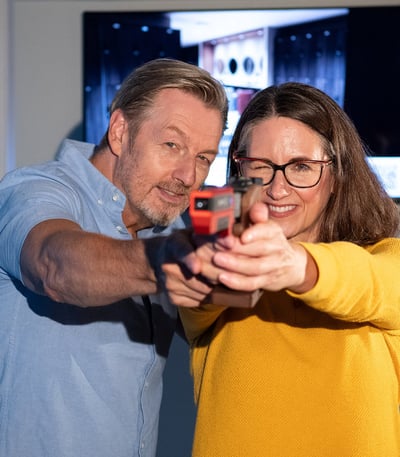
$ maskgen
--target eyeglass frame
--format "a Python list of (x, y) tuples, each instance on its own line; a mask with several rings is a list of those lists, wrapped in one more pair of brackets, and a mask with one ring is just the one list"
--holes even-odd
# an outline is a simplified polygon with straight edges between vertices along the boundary
[[(240, 160), (249, 162), (260, 161), (272, 167), (273, 173), (271, 179), (266, 183), (261, 184), (264, 186), (271, 184), (275, 177), (277, 171), (282, 171), (284, 177), (287, 183), (292, 187), (305, 189), (306, 188), (311, 188), (317, 186), (321, 180), (323, 171), (325, 165), (329, 165), (333, 163), (333, 159), (322, 160), (306, 159), (297, 159), (293, 160), (281, 165), (278, 165), (268, 159), (253, 157), (243, 156), (243, 151), (238, 151), (232, 154), (232, 158), (241, 174), (241, 167)], [(319, 177), (316, 183), (310, 186), (305, 186), (293, 185), (288, 179), (285, 172), (287, 166), (294, 164), (295, 163), (317, 163), (321, 165)]]

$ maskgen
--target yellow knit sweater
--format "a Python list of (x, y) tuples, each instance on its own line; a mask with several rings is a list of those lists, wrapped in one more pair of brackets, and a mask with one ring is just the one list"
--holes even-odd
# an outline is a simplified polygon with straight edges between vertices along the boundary
[(344, 242), (325, 244), (303, 244), (316, 261), (319, 269), (318, 283), (312, 290), (302, 295), (266, 292), (254, 309), (225, 308), (208, 305), (198, 309), (180, 309), (181, 315), (191, 346), (191, 361), (198, 412), (192, 457), (400, 457), (399, 381), (400, 377), (400, 239), (388, 239), (366, 249)]

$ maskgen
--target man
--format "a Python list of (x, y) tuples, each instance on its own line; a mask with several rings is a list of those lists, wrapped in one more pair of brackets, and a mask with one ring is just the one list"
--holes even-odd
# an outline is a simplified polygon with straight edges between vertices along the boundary
[[(227, 100), (222, 86), (199, 67), (168, 59), (160, 59), (145, 64), (127, 77), (112, 103), (108, 131), (98, 146), (66, 140), (56, 161), (15, 171), (6, 176), (0, 184), (1, 219), (0, 224), (0, 455), (10, 457), (112, 457), (155, 456), (158, 419), (162, 390), (162, 374), (176, 322), (176, 309), (161, 290), (166, 288), (174, 291), (175, 304), (195, 307), (210, 289), (193, 276), (187, 281), (178, 260), (185, 253), (173, 231), (186, 225), (180, 216), (188, 206), (190, 192), (202, 184), (216, 155), (227, 117)], [(161, 274), (161, 263), (178, 261), (178, 266)]]

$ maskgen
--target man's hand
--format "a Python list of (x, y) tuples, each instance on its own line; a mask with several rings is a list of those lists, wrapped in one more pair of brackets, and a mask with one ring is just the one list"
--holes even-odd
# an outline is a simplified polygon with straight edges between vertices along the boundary
[(211, 274), (212, 266), (212, 256), (215, 252), (210, 248), (212, 244), (205, 245), (201, 251), (203, 255), (198, 255), (195, 250), (190, 231), (176, 231), (169, 237), (157, 239), (158, 248), (154, 250), (154, 239), (150, 240), (152, 247), (152, 251), (149, 256), (157, 277), (158, 284), (168, 295), (171, 302), (178, 306), (189, 307), (194, 307), (199, 305), (212, 290), (211, 280), (206, 280), (201, 271), (208, 272), (210, 277), (215, 275)]

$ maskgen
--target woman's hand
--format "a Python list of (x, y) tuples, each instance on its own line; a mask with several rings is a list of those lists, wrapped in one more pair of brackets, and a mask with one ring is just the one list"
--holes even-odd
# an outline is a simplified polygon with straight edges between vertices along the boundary
[(312, 288), (317, 279), (317, 269), (311, 257), (303, 247), (299, 244), (288, 240), (279, 225), (268, 219), (268, 208), (260, 202), (253, 205), (249, 214), (251, 226), (243, 231), (240, 238), (232, 236), (217, 239), (213, 246), (216, 252), (212, 257), (214, 272), (221, 283), (234, 290), (249, 291), (260, 289), (275, 291), (288, 288), (294, 292), (301, 293)]
[(318, 277), (318, 271), (312, 258), (300, 244), (288, 240), (279, 225), (268, 219), (268, 208), (262, 203), (258, 202), (253, 205), (249, 213), (251, 224), (239, 237), (232, 235), (220, 238), (193, 235), (188, 231), (181, 231), (166, 239), (157, 257), (157, 262), (160, 266), (158, 277), (173, 303), (180, 306), (190, 307), (197, 306), (206, 298), (216, 284), (220, 283), (233, 290), (249, 292), (261, 289), (273, 291), (289, 289), (297, 293), (305, 292), (313, 287)]

